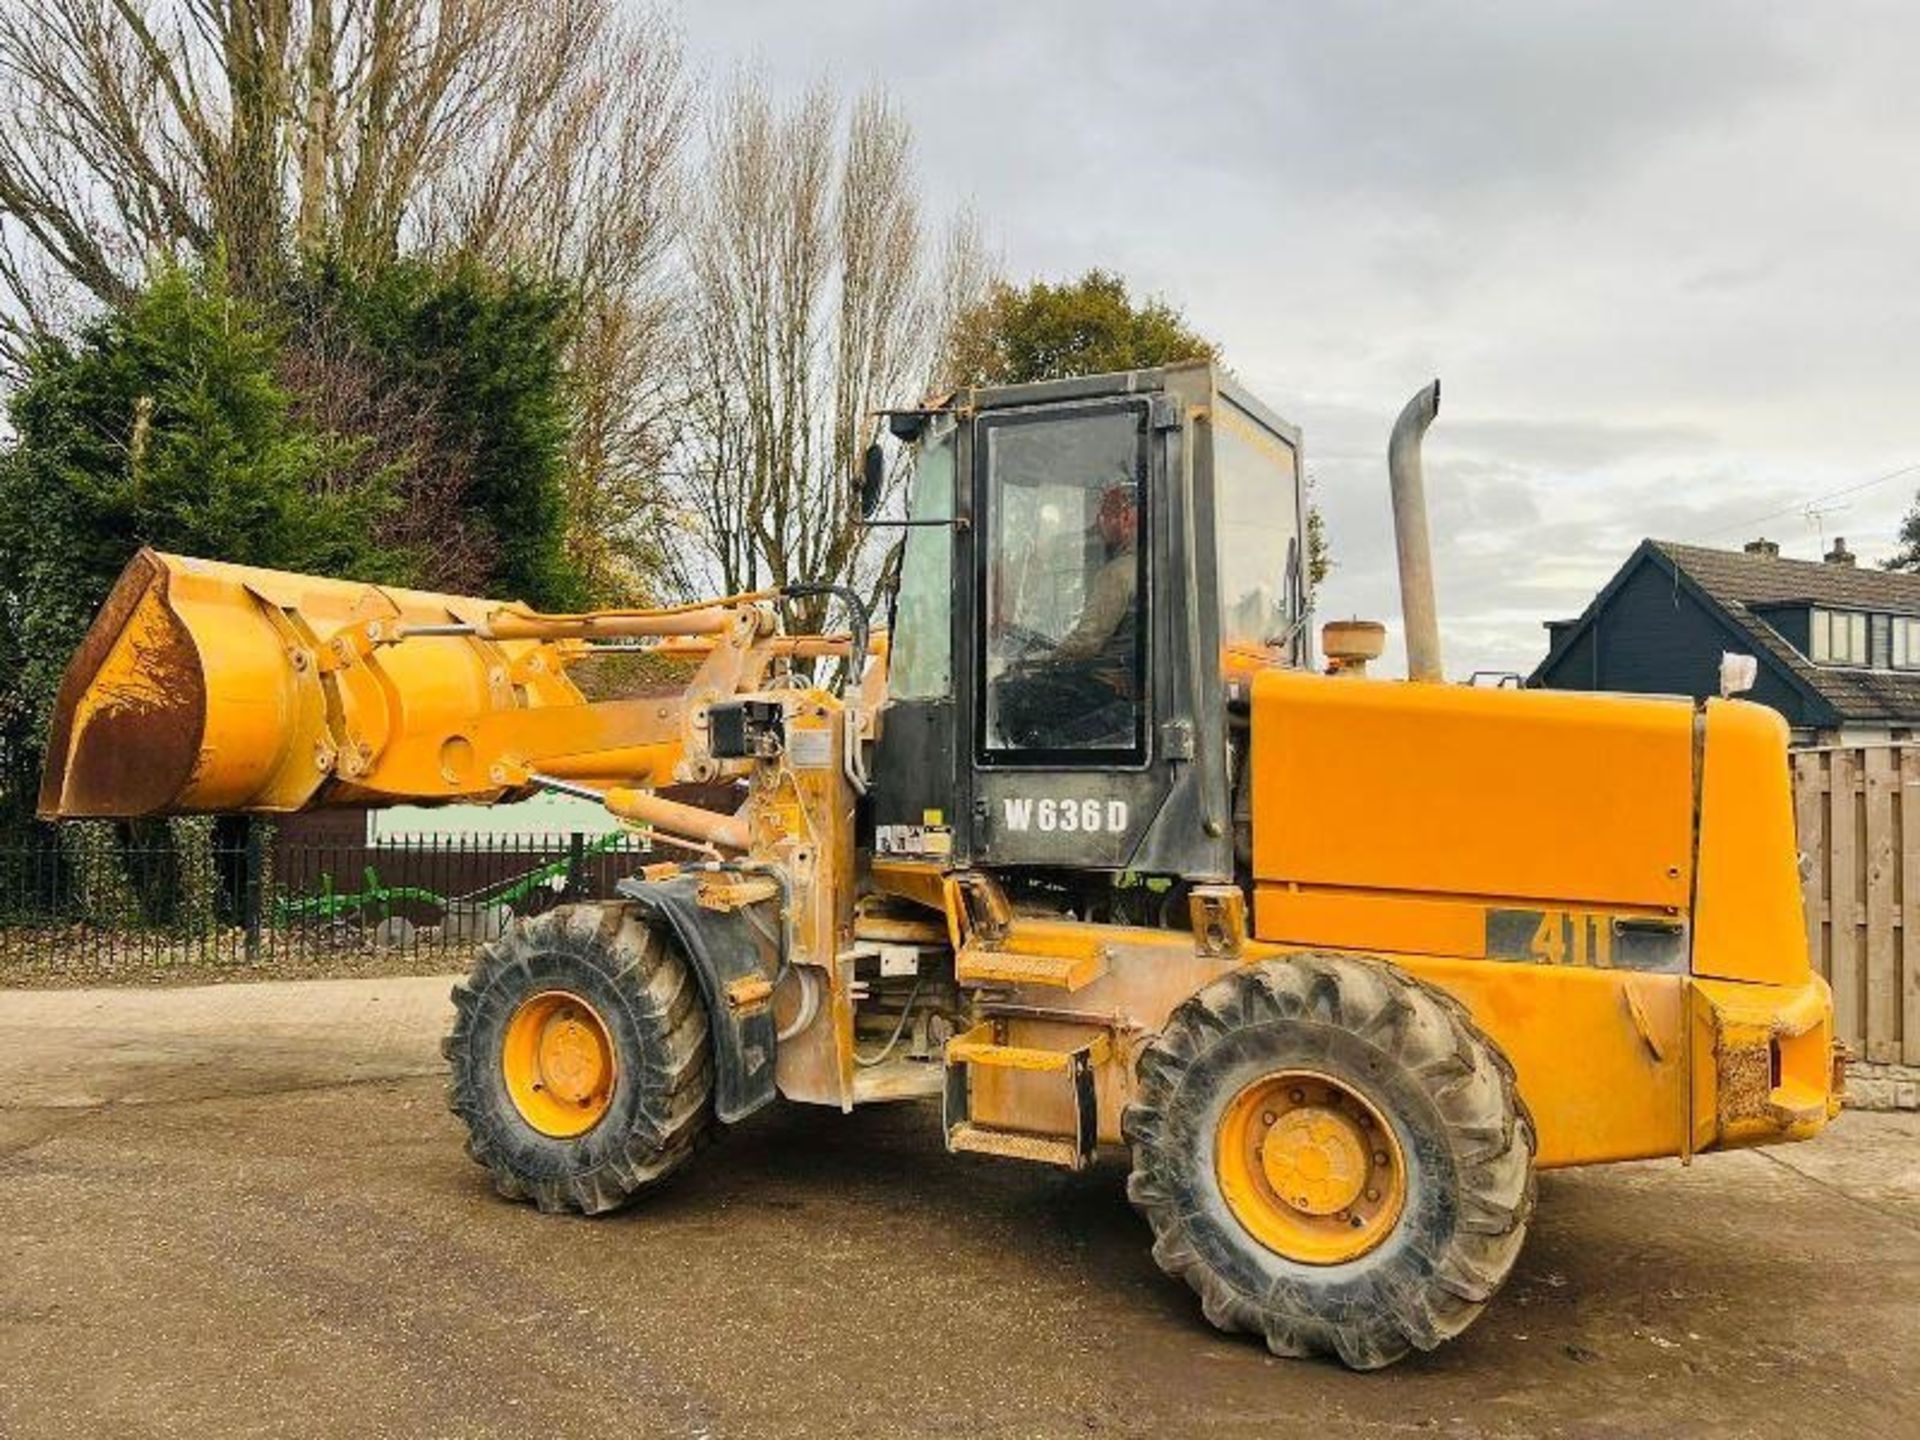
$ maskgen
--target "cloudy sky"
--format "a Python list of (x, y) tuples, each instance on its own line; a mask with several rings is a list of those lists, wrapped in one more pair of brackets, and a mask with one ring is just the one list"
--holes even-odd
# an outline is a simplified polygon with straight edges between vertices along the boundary
[(786, 91), (825, 75), (846, 89), (883, 82), (913, 120), (930, 203), (974, 203), (1011, 277), (1063, 277), (1102, 265), (1181, 305), (1255, 391), (1302, 428), (1339, 567), (1323, 592), (1322, 615), (1396, 616), (1383, 443), (1400, 404), (1428, 377), (1443, 377), (1445, 404), (1427, 448), (1448, 671), (1530, 669), (1544, 651), (1543, 618), (1576, 613), (1642, 536), (1733, 546), (1762, 532), (1807, 559), (1838, 533), (1867, 561), (1888, 553), (1920, 478), (1920, 7), (1892, 4), (1274, 4), (906, 3), (902, 0), (703, 0), (682, 10), (693, 57), (717, 76), (744, 59)]

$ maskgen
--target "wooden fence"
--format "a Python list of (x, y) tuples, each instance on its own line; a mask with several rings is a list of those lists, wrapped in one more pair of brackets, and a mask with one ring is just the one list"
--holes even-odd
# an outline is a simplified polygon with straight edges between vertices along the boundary
[(1810, 748), (1793, 752), (1792, 762), (1810, 947), (1816, 965), (1833, 986), (1838, 1036), (1864, 1061), (1920, 1065), (1920, 743)]

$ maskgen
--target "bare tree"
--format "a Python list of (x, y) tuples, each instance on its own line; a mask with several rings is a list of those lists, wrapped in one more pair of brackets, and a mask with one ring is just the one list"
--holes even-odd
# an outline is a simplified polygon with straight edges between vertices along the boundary
[(803, 581), (871, 578), (872, 562), (848, 482), (872, 433), (876, 407), (917, 399), (932, 377), (948, 319), (972, 299), (986, 272), (974, 227), (962, 216), (940, 243), (930, 243), (913, 177), (909, 126), (884, 95), (870, 91), (844, 111), (823, 85), (778, 108), (759, 82), (743, 77), (728, 90), (708, 116), (702, 186), (688, 223), (688, 397), (662, 551), (678, 558), (678, 579), (685, 590), (743, 590)]
[(672, 265), (681, 197), (681, 157), (691, 109), (678, 37), (655, 15), (626, 16), (598, 0), (565, 0), (548, 11), (543, 42), (519, 55), (500, 105), (466, 144), (460, 164), (441, 168), (423, 185), (418, 241), (433, 253), (467, 253), (494, 264), (518, 264), (567, 279), (580, 301), (570, 358), (577, 399), (568, 473), (569, 555), (597, 597), (637, 599), (651, 589), (658, 559), (646, 540), (646, 520), (661, 498), (658, 481), (673, 441), (680, 358), (679, 278)]
[(21, 240), (101, 301), (120, 301), (154, 253), (227, 249), (241, 279), (262, 278), (290, 238), (298, 249), (326, 249), (351, 261), (379, 262), (410, 241), (431, 250), (479, 249), (602, 276), (630, 275), (660, 254), (665, 240), (652, 237), (687, 113), (677, 36), (657, 14), (624, 11), (614, 0), (43, 0), (0, 13), (0, 114), (0, 208)]
[[(878, 92), (843, 107), (823, 86), (780, 108), (750, 79), (728, 87), (707, 114), (701, 184), (689, 196), (679, 170), (691, 110), (678, 38), (660, 18), (605, 0), (40, 0), (0, 12), (0, 354), (18, 361), (35, 336), (65, 325), (76, 305), (124, 302), (156, 254), (222, 256), (240, 293), (271, 299), (284, 263), (317, 252), (366, 270), (401, 252), (467, 256), (564, 278), (580, 296), (572, 360), (577, 406), (570, 477), (570, 550), (596, 591), (610, 598), (644, 591), (657, 564), (682, 588), (738, 587), (864, 574), (873, 565), (846, 486), (878, 405), (914, 398), (934, 376), (950, 322), (978, 294), (987, 271), (970, 218), (931, 233), (912, 180), (909, 127)], [(317, 344), (303, 378), (339, 389), (331, 414), (386, 414), (398, 397), (355, 392), (348, 366)]]
[(573, 557), (603, 593), (631, 592), (639, 583), (633, 542), (666, 451), (673, 308), (666, 266), (688, 102), (678, 37), (662, 18), (605, 0), (42, 0), (0, 11), (0, 358), (17, 366), (35, 337), (64, 328), (84, 305), (124, 303), (156, 255), (221, 256), (239, 293), (270, 299), (283, 264), (303, 253), (324, 253), (364, 271), (405, 250), (515, 264), (565, 280), (579, 296), (574, 362), (579, 410), (570, 475)]
[[(274, 277), (291, 237), (358, 260), (393, 253), (411, 206), (435, 171), (457, 157), (543, 21), (541, 6), (517, 0), (315, 0), (40, 0), (0, 16), (0, 62), (5, 122), (0, 128), (0, 206), (22, 251), (103, 303), (122, 302), (154, 254), (223, 251), (237, 287), (255, 295)], [(9, 284), (24, 309), (34, 298)]]

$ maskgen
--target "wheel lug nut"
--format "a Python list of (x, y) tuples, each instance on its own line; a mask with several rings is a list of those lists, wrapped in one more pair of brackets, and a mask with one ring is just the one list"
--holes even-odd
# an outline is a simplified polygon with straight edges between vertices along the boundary
[(1263, 1124), (1269, 1126), (1273, 1125), (1277, 1119), (1273, 1112), (1263, 1112), (1262, 1119)]
[(1370, 1202), (1377, 1202), (1380, 1197), (1379, 1191), (1374, 1189), (1369, 1189), (1366, 1193), (1366, 1199)]
[(1375, 1151), (1373, 1158), (1375, 1164), (1385, 1166), (1388, 1162), (1388, 1155), (1383, 1151)]
[(1290, 1093), (1290, 1099), (1293, 1103), (1298, 1104), (1304, 1102), (1304, 1090), (1295, 1087)]

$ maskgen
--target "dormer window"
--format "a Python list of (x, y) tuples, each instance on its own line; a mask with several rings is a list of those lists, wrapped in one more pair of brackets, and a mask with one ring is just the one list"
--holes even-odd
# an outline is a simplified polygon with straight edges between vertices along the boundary
[(1891, 665), (1897, 669), (1920, 669), (1920, 618), (1893, 616), (1891, 620)]
[(1870, 663), (1868, 618), (1865, 613), (1814, 609), (1811, 614), (1811, 657), (1816, 663), (1839, 665), (1865, 666)]

